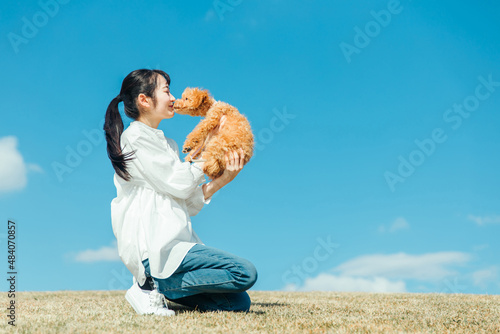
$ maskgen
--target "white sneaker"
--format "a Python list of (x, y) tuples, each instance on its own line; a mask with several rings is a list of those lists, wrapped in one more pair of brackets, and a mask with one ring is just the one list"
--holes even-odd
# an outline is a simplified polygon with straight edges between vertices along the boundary
[(138, 314), (153, 314), (163, 316), (172, 316), (176, 313), (172, 310), (168, 309), (166, 301), (164, 295), (160, 293), (155, 289), (151, 291), (146, 290), (142, 290), (136, 282), (126, 293), (125, 296), (126, 299), (131, 305)]

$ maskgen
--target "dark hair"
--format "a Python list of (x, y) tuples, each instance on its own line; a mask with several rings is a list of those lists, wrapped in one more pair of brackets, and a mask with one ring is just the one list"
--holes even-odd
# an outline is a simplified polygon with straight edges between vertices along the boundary
[(126, 168), (126, 162), (132, 159), (133, 151), (123, 155), (120, 143), (120, 138), (124, 128), (123, 122), (118, 107), (119, 102), (123, 101), (125, 114), (129, 117), (135, 120), (141, 115), (137, 103), (137, 98), (139, 94), (143, 94), (153, 99), (153, 104), (156, 105), (156, 100), (155, 91), (158, 81), (159, 74), (166, 79), (168, 85), (170, 85), (170, 78), (168, 74), (163, 71), (159, 70), (139, 69), (132, 72), (126, 76), (122, 83), (120, 94), (111, 101), (106, 111), (104, 127), (105, 135), (107, 143), (107, 152), (114, 169), (119, 176), (128, 181), (131, 177)]

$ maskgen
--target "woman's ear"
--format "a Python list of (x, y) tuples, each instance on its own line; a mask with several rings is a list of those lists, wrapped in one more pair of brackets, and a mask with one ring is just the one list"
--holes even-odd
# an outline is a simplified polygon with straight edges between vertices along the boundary
[(138, 107), (139, 107), (144, 110), (144, 109), (148, 109), (151, 108), (151, 98), (148, 97), (144, 94), (142, 93), (138, 95), (137, 100)]

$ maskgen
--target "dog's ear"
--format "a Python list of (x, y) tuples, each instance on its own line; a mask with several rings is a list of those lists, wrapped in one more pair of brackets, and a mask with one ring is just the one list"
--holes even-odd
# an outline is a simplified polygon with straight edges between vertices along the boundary
[(208, 99), (208, 94), (205, 95), (205, 93), (202, 97), (202, 99), (200, 105), (204, 104)]
[(197, 102), (196, 104), (197, 106), (201, 106), (204, 103), (209, 100), (209, 94), (208, 90), (195, 88), (194, 94)]

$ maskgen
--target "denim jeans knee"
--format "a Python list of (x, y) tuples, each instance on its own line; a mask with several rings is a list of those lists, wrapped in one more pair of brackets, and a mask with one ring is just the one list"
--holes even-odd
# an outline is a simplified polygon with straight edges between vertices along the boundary
[[(160, 279), (154, 278), (154, 286), (169, 299), (173, 300), (202, 293), (223, 293), (234, 294), (244, 292), (252, 287), (255, 283), (257, 279), (257, 271), (254, 265), (250, 261), (221, 250), (199, 244), (195, 244), (188, 253), (176, 271), (168, 278), (164, 278)], [(146, 270), (146, 276), (150, 275), (149, 262), (147, 258), (143, 263)]]
[(251, 300), (247, 292), (241, 292), (243, 293), (238, 293), (235, 299), (235, 303), (236, 305), (233, 309), (233, 311), (238, 312), (248, 312), (250, 309), (251, 304)]
[(245, 259), (241, 259), (241, 260), (240, 264), (243, 270), (242, 271), (242, 276), (238, 279), (238, 283), (241, 287), (241, 291), (245, 291), (251, 288), (256, 282), (258, 278), (258, 274), (255, 266), (249, 261)]

